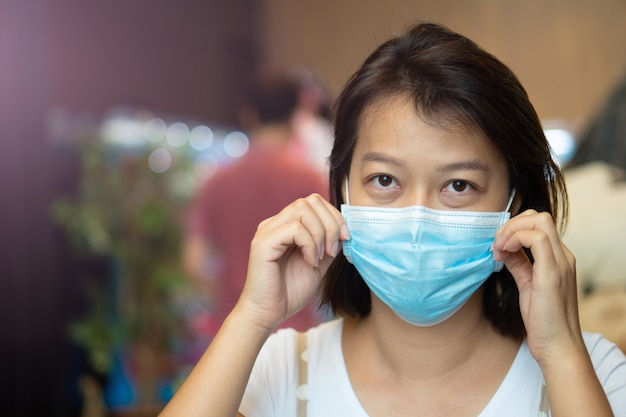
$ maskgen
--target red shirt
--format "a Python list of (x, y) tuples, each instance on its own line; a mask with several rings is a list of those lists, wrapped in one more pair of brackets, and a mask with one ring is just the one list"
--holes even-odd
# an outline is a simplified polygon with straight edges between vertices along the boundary
[[(211, 242), (217, 250), (216, 278), (219, 283), (219, 293), (214, 295), (216, 319), (221, 323), (234, 306), (243, 288), (247, 271), (250, 243), (260, 222), (276, 214), (296, 199), (315, 193), (328, 197), (327, 183), (320, 173), (312, 168), (299, 156), (282, 148), (264, 146), (251, 147), (247, 154), (234, 165), (223, 168), (200, 188), (187, 214), (187, 232), (202, 237)], [(290, 327), (300, 330), (305, 330), (321, 321), (322, 315), (312, 306), (308, 306), (300, 312), (286, 321), (281, 327)]]

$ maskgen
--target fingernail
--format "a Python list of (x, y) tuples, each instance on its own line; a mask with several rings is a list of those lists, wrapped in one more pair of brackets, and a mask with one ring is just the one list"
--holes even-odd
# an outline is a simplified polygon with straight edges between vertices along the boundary
[(336, 257), (339, 252), (339, 241), (335, 241), (333, 244), (332, 251), (332, 255)]

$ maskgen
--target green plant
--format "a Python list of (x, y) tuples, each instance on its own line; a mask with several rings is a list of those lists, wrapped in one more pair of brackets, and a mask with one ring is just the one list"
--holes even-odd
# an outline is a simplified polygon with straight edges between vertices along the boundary
[(161, 173), (154, 172), (149, 165), (150, 149), (122, 150), (95, 137), (84, 141), (81, 146), (82, 167), (78, 191), (74, 197), (60, 199), (53, 204), (52, 213), (55, 220), (65, 229), (77, 256), (84, 259), (95, 258), (106, 259), (107, 269), (105, 279), (86, 278), (86, 289), (90, 304), (89, 311), (70, 325), (72, 339), (87, 350), (93, 368), (104, 375), (110, 371), (114, 352), (118, 349), (148, 348), (156, 357), (169, 356), (182, 328), (172, 300), (188, 286), (180, 266), (180, 216), (189, 194), (187, 184), (192, 171), (184, 154), (175, 154), (170, 168)]

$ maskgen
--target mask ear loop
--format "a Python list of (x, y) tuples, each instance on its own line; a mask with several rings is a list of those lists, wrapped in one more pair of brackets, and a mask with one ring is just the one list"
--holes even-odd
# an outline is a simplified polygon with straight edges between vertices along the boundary
[[(346, 176), (345, 183), (346, 201), (345, 205), (346, 205), (347, 210), (344, 216), (345, 220), (346, 220), (346, 224), (349, 230), (351, 230), (350, 217), (348, 213), (349, 213), (350, 204), (349, 197), (349, 183), (348, 176)], [(343, 208), (342, 211), (343, 213)]]
[(512, 205), (512, 203), (516, 194), (516, 189), (514, 188), (511, 193), (507, 206), (505, 211), (509, 212)]

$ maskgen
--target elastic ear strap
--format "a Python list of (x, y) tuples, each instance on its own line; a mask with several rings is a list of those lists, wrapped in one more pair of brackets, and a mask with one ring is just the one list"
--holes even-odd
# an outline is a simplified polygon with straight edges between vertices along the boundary
[(509, 211), (511, 207), (513, 201), (516, 194), (516, 189), (514, 188), (511, 193), (507, 206), (505, 211)]
[(349, 199), (349, 185), (348, 176), (346, 176), (345, 184), (346, 198), (346, 203), (349, 207), (350, 204)]

